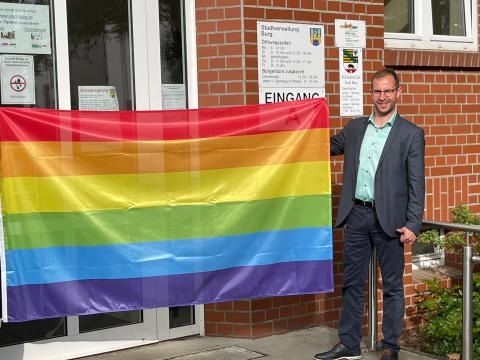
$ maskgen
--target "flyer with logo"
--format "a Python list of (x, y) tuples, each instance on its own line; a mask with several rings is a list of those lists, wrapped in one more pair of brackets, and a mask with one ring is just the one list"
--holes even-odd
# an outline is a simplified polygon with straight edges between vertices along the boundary
[(2, 55), (0, 58), (1, 103), (5, 105), (35, 104), (35, 87), (34, 64), (33, 56), (29, 55)]
[(50, 14), (48, 5), (40, 5), (20, 4), (0, 2), (0, 53), (6, 53), (45, 54), (51, 54), (50, 27)]

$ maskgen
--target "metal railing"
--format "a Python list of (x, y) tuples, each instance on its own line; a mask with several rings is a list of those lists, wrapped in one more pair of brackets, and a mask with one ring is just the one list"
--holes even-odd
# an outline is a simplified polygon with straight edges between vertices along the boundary
[[(480, 233), (480, 225), (472, 225), (431, 221), (424, 221), (423, 226), (427, 229), (438, 229), (460, 231), (466, 232), (466, 246), (463, 247), (463, 343), (463, 349), (462, 360), (472, 360), (473, 340), (473, 267), (473, 263), (480, 263), (480, 256), (473, 256), (470, 244), (470, 235), (473, 233)], [(368, 341), (367, 347), (371, 351), (376, 350), (377, 346), (377, 276), (376, 272), (377, 264), (375, 253), (372, 253), (372, 257), (370, 262), (369, 279)]]

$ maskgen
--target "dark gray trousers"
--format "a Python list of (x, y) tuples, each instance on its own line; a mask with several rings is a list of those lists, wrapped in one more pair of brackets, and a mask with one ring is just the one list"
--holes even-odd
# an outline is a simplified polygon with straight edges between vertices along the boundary
[(343, 304), (338, 332), (341, 343), (354, 350), (359, 347), (362, 335), (361, 333), (364, 311), (365, 286), (368, 275), (368, 266), (373, 247), (375, 246), (382, 276), (383, 288), (383, 317), (382, 330), (384, 338), (382, 342), (382, 347), (387, 347), (398, 353), (399, 348), (398, 340), (403, 330), (404, 307), (404, 289), (403, 284), (404, 262), (404, 248), (398, 237), (393, 238), (387, 235), (381, 228), (374, 209), (362, 207), (355, 205), (346, 221), (344, 236)]

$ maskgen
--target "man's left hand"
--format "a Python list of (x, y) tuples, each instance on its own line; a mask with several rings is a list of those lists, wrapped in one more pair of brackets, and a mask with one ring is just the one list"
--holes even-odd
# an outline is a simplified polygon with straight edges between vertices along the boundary
[(402, 227), (401, 229), (397, 229), (397, 232), (401, 234), (400, 239), (401, 242), (405, 244), (413, 244), (416, 240), (416, 235), (406, 227)]

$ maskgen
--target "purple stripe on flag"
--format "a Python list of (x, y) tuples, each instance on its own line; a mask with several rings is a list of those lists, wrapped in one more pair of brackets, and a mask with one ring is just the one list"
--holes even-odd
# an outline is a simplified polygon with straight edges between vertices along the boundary
[(143, 278), (88, 280), (54, 283), (42, 285), (25, 285), (8, 288), (8, 319), (13, 322), (65, 316), (161, 307), (211, 303), (230, 300), (312, 293), (329, 292), (333, 291), (332, 260), (318, 261), (290, 262), (258, 266), (240, 267), (208, 272)]

